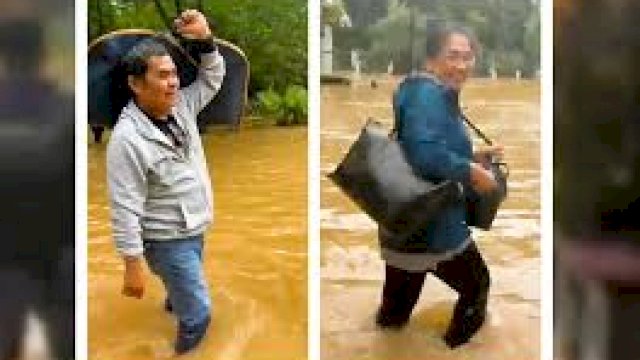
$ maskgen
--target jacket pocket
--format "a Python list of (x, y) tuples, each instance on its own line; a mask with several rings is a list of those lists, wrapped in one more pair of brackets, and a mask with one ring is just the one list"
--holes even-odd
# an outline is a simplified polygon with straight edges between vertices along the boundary
[(154, 187), (158, 189), (168, 189), (174, 187), (182, 175), (184, 166), (177, 155), (169, 154), (162, 154), (154, 161), (149, 179), (150, 183), (150, 187)]
[(197, 196), (197, 193), (192, 192), (180, 201), (180, 208), (186, 229), (194, 229), (199, 228), (207, 224), (209, 220), (209, 214), (206, 203), (206, 199), (202, 198), (202, 196)]

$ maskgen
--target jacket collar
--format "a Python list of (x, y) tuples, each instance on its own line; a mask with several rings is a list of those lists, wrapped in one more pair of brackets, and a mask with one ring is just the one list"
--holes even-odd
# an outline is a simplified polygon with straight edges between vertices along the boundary
[[(123, 115), (127, 116), (131, 118), (137, 130), (141, 135), (149, 140), (159, 142), (172, 148), (175, 147), (167, 136), (154, 125), (151, 120), (137, 105), (133, 100), (130, 100), (123, 110)], [(176, 118), (176, 122), (183, 132), (185, 130), (179, 120)], [(172, 110), (172, 114), (176, 111)], [(175, 114), (173, 114), (174, 118)]]
[(452, 88), (446, 85), (436, 76), (432, 73), (426, 72), (421, 72), (415, 71), (409, 76), (416, 78), (420, 78), (425, 79), (432, 82), (443, 89), (446, 98), (449, 106), (454, 110), (460, 114), (462, 113), (459, 100), (459, 91)]

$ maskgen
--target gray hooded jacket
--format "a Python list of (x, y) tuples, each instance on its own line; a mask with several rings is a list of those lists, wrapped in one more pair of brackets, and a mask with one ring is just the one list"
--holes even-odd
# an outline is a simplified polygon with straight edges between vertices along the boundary
[(213, 218), (213, 197), (205, 157), (196, 122), (197, 114), (210, 102), (221, 87), (225, 71), (224, 59), (217, 51), (201, 55), (200, 72), (195, 82), (180, 90), (179, 99), (172, 112), (185, 137), (184, 146), (176, 147), (132, 101), (124, 108), (113, 131), (107, 150), (107, 173), (112, 220), (113, 235), (118, 252), (125, 256), (140, 256), (143, 252), (143, 238), (159, 241), (187, 237), (203, 233)]

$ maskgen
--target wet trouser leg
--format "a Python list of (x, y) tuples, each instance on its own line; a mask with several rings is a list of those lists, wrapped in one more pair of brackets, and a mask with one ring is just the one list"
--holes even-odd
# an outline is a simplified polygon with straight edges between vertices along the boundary
[[(453, 317), (446, 338), (448, 343), (454, 347), (467, 341), (479, 328), (483, 323), (486, 313), (490, 281), (489, 271), (474, 242), (471, 242), (465, 250), (448, 261), (440, 262), (432, 273), (456, 291), (459, 295), (454, 311)], [(411, 272), (387, 265), (385, 265), (385, 280), (382, 297), (382, 302), (376, 318), (378, 325), (385, 327), (400, 327), (407, 322), (418, 299), (425, 279), (426, 272)]]
[(460, 295), (456, 307), (467, 307), (472, 306), (481, 309), (486, 309), (490, 283), (490, 277), (488, 269), (474, 242), (471, 242), (465, 250), (450, 260), (439, 263), (433, 274), (453, 289)]
[(183, 239), (160, 241), (145, 241), (145, 257), (151, 270), (162, 279), (168, 294), (168, 298), (174, 313), (178, 319), (178, 332), (175, 349), (179, 355), (196, 347), (204, 336), (210, 321), (211, 303), (207, 284), (205, 280), (202, 261), (203, 237), (201, 235)]
[(445, 340), (449, 346), (453, 347), (466, 343), (482, 325), (485, 319), (490, 283), (490, 277), (488, 269), (474, 242), (471, 242), (469, 246), (461, 253), (450, 260), (439, 263), (433, 274), (447, 284), (460, 295), (455, 306), (451, 323), (445, 335)]
[(192, 238), (164, 241), (145, 241), (145, 256), (151, 270), (160, 277), (164, 284), (174, 311), (180, 323), (189, 326), (197, 325), (210, 316), (211, 303), (207, 285), (204, 277), (202, 265), (202, 252), (203, 240), (200, 235)]
[(407, 322), (418, 299), (425, 279), (426, 271), (418, 272), (409, 272), (386, 264), (385, 269), (385, 280), (383, 289), (381, 305), (376, 318), (377, 324), (383, 327), (401, 327)]

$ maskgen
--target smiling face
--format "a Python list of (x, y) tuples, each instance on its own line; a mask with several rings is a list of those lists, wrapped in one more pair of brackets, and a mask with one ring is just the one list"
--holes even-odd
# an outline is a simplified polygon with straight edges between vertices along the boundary
[(468, 36), (464, 34), (455, 32), (447, 35), (447, 38), (444, 43), (437, 56), (427, 60), (427, 68), (438, 77), (438, 79), (448, 86), (459, 91), (470, 75), (475, 64), (475, 51)]
[(173, 61), (169, 55), (151, 56), (147, 61), (147, 70), (145, 74), (141, 76), (129, 76), (129, 82), (130, 86), (134, 93), (138, 105), (153, 116), (159, 118), (163, 118), (170, 114), (172, 106), (176, 105), (179, 87), (179, 80), (176, 67)]

